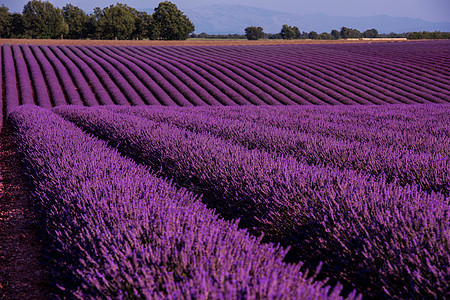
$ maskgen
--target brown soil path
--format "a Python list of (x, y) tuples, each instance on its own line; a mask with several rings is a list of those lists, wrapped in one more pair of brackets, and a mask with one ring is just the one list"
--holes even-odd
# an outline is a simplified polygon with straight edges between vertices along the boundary
[(20, 161), (11, 138), (11, 129), (6, 125), (1, 129), (0, 142), (0, 299), (50, 299), (49, 289), (47, 285), (48, 272), (43, 264), (45, 242), (39, 237), (38, 222), (29, 199), (24, 180), (21, 175)]

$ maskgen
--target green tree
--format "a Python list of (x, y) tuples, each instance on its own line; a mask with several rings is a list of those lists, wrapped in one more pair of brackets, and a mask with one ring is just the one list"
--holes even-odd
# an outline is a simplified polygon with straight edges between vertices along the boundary
[(359, 30), (355, 29), (351, 29), (351, 37), (354, 38), (362, 38), (362, 34)]
[(55, 7), (50, 3), (48, 1), (42, 2), (38, 0), (32, 0), (25, 5), (22, 13), (23, 17), (24, 30), (26, 35), (32, 38), (42, 38), (47, 39), (62, 38), (68, 31), (68, 27), (64, 19), (63, 12), (60, 8)]
[(450, 33), (448, 32), (443, 32), (437, 31), (433, 32), (423, 31), (421, 32), (411, 32), (406, 34), (407, 38), (410, 39), (450, 39)]
[(83, 10), (78, 7), (71, 4), (67, 4), (67, 5), (63, 7), (64, 17), (66, 22), (68, 26), (68, 32), (65, 38), (74, 39), (78, 39), (87, 38), (89, 17)]
[(85, 29), (84, 27), (85, 33), (87, 38), (96, 39), (100, 39), (99, 34), (97, 31), (97, 20), (95, 15), (93, 14), (89, 14), (88, 17), (88, 21), (85, 25)]
[(324, 40), (331, 40), (335, 38), (330, 34), (330, 33), (324, 32), (319, 35), (319, 39)]
[(341, 38), (340, 33), (339, 31), (334, 29), (334, 30), (331, 31), (331, 35), (333, 38), (334, 39), (339, 39)]
[(6, 38), (10, 37), (11, 33), (12, 19), (12, 17), (9, 11), (8, 7), (2, 4), (2, 6), (0, 6), (0, 38)]
[(308, 36), (309, 39), (313, 39), (315, 40), (320, 39), (320, 37), (318, 33), (314, 31), (311, 31)]
[(23, 18), (22, 14), (18, 13), (13, 13), (11, 16), (11, 22), (10, 37), (13, 38), (20, 38), (25, 37), (25, 30), (24, 25)]
[(340, 31), (340, 37), (345, 39), (350, 37), (350, 28), (344, 27), (342, 27)]
[(158, 38), (169, 40), (185, 40), (189, 37), (190, 33), (194, 32), (195, 28), (194, 24), (190, 21), (188, 17), (179, 10), (176, 5), (168, 1), (160, 3), (155, 9), (153, 15), (153, 26), (151, 35), (153, 39)]
[(365, 31), (364, 31), (362, 35), (363, 35), (364, 38), (374, 38), (378, 37), (378, 31), (375, 29), (369, 29)]
[(294, 28), (285, 24), (282, 27), (280, 34), (283, 39), (295, 39), (296, 37), (296, 32)]
[(245, 36), (246, 36), (248, 40), (257, 40), (263, 38), (264, 36), (263, 28), (261, 27), (252, 26), (245, 28)]
[(340, 33), (340, 37), (345, 39), (350, 38), (361, 38), (362, 36), (361, 32), (359, 30), (345, 27), (342, 27)]
[(86, 36), (86, 38), (99, 40), (100, 38), (99, 34), (97, 31), (97, 17), (94, 15), (96, 14), (89, 14), (88, 17), (88, 21), (85, 23), (84, 28), (84, 32)]
[(135, 10), (134, 12), (135, 16), (135, 29), (132, 34), (132, 38), (135, 39), (139, 39), (141, 40), (147, 38), (151, 38), (152, 36), (153, 29), (154, 25), (153, 21), (153, 17), (145, 12), (143, 12)]
[(291, 27), (293, 28), (294, 32), (294, 38), (296, 39), (300, 39), (301, 37), (301, 33), (298, 27), (296, 26)]
[(406, 38), (411, 39), (422, 39), (423, 37), (422, 38), (422, 33), (420, 32), (410, 32), (409, 34), (408, 32), (408, 37)]
[(118, 39), (122, 40), (127, 39), (131, 39), (134, 31), (135, 31), (136, 17), (135, 9), (130, 7), (125, 4), (118, 3), (115, 5), (111, 5), (102, 9), (98, 7), (94, 8), (94, 14), (96, 21), (96, 34), (99, 39)]
[(279, 33), (275, 33), (277, 34), (268, 34), (268, 39), (282, 39), (281, 34)]

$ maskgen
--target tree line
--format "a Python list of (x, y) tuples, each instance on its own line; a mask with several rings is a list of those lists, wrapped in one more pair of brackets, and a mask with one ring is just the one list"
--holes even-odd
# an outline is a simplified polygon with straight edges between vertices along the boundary
[(204, 32), (197, 34), (194, 33), (190, 35), (190, 38), (205, 39), (247, 39), (247, 37), (245, 35), (241, 34), (208, 34)]
[(336, 30), (332, 30), (330, 33), (324, 32), (320, 34), (314, 31), (309, 32), (301, 32), (297, 26), (291, 26), (284, 24), (281, 29), (280, 33), (274, 34), (268, 34), (266, 35), (261, 27), (252, 26), (245, 28), (245, 36), (250, 40), (255, 40), (263, 38), (276, 39), (285, 39), (289, 40), (294, 39), (312, 39), (331, 40), (336, 39), (359, 38), (374, 38), (379, 36), (378, 30), (374, 29), (369, 29), (361, 33), (359, 30), (345, 27), (342, 27), (340, 31)]
[(442, 32), (438, 31), (432, 32), (423, 31), (421, 32), (413, 32), (409, 33), (408, 38), (411, 39), (450, 39), (450, 32)]
[(357, 38), (355, 39), (364, 38), (397, 38), (420, 39), (450, 39), (450, 33), (437, 31), (433, 32), (413, 32), (397, 34), (398, 33), (381, 34), (374, 28), (366, 30), (363, 33), (356, 29), (344, 27), (339, 30), (332, 30), (330, 33), (324, 32), (320, 34), (314, 31), (308, 32), (303, 31), (301, 32), (297, 26), (290, 26), (285, 23), (282, 27), (280, 32), (275, 34), (267, 34), (263, 32), (263, 28), (261, 27), (252, 26), (245, 28), (245, 35), (248, 40), (256, 40), (264, 38), (273, 39), (284, 39), (288, 40), (297, 39), (331, 40)]
[(7, 38), (66, 39), (118, 39), (123, 40), (142, 39), (186, 40), (195, 29), (194, 24), (178, 9), (176, 5), (168, 1), (161, 2), (154, 10), (153, 14), (139, 11), (125, 4), (118, 3), (105, 8), (95, 7), (93, 14), (88, 14), (78, 7), (68, 3), (63, 8), (55, 7), (49, 1), (31, 0), (24, 7), (22, 13), (10, 13), (8, 8), (4, 5), (0, 6), (0, 38)]

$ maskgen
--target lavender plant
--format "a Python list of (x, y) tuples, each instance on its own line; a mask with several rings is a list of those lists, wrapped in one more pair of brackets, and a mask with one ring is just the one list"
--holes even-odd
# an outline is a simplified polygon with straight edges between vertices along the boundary
[[(100, 80), (104, 90), (108, 92), (111, 98), (114, 102), (114, 104), (123, 105), (130, 105), (129, 99), (126, 94), (122, 91), (117, 81), (115, 83), (114, 79), (115, 79), (113, 75), (108, 73), (102, 63), (98, 63), (98, 62), (75, 46), (70, 46), (72, 47), (68, 47), (68, 51), (71, 51), (76, 56), (83, 60), (84, 64), (94, 72), (96, 77)], [(113, 70), (116, 72), (118, 70)], [(127, 91), (131, 92), (132, 90)], [(116, 75), (116, 73), (113, 74)]]
[(19, 106), (19, 92), (17, 88), (17, 84), (16, 71), (12, 54), (11, 50), (11, 46), (7, 45), (3, 45), (3, 56), (5, 68), (8, 71), (4, 73), (5, 80), (5, 84), (4, 86), (5, 90), (5, 94), (6, 110), (8, 113)]
[(122, 96), (120, 97), (122, 100), (116, 104), (123, 105), (145, 105), (141, 98), (145, 94), (138, 94), (129, 82), (135, 83), (137, 81), (140, 83), (134, 76), (132, 82), (128, 73), (123, 77), (123, 68), (118, 68), (111, 65), (108, 58), (98, 56), (96, 51), (92, 51), (91, 48), (82, 46), (75, 47), (77, 53), (83, 53), (83, 55), (86, 55), (104, 69), (111, 79), (111, 81), (105, 81), (111, 86), (117, 89), (126, 99), (126, 101), (124, 101)]
[[(58, 72), (64, 80), (72, 81), (79, 93), (84, 105), (89, 106), (96, 106), (106, 100), (98, 101), (93, 91), (90, 87), (86, 79), (83, 75), (82, 71), (83, 65), (77, 65), (56, 46), (46, 46), (41, 49), (46, 52), (52, 62), (58, 66), (57, 68)], [(94, 88), (98, 85), (96, 83), (98, 80), (94, 77), (87, 75), (86, 76), (90, 83)], [(69, 96), (71, 103), (74, 104), (78, 101), (78, 97), (73, 101), (73, 97)], [(109, 95), (106, 93), (102, 93), (104, 94), (99, 94), (100, 97), (104, 95)]]
[[(155, 98), (154, 94), (151, 91), (154, 85), (146, 86), (146, 82), (143, 78), (146, 74), (132, 62), (131, 62), (123, 57), (113, 54), (115, 53), (109, 52), (103, 53), (103, 50), (107, 47), (98, 48), (94, 47), (90, 47), (89, 50), (96, 53), (111, 64), (113, 68), (117, 69), (123, 74), (125, 79), (131, 83), (134, 88), (139, 94), (143, 101), (144, 102), (137, 102), (136, 105), (140, 105), (145, 103), (147, 105), (156, 105), (160, 104)], [(133, 101), (140, 101), (137, 99), (133, 99)]]
[(424, 190), (439, 192), (448, 195), (450, 191), (450, 158), (447, 152), (448, 148), (444, 147), (442, 153), (417, 152), (410, 149), (403, 149), (399, 144), (394, 149), (393, 145), (377, 144), (369, 142), (351, 141), (347, 139), (330, 138), (322, 134), (306, 133), (253, 123), (205, 116), (201, 114), (192, 114), (167, 110), (156, 110), (152, 108), (113, 108), (115, 111), (130, 113), (191, 130), (202, 133), (210, 133), (218, 137), (236, 142), (250, 149), (254, 148), (277, 152), (282, 155), (290, 155), (310, 165), (318, 165), (331, 166), (343, 169), (352, 169), (375, 176), (383, 176), (389, 182), (395, 182), (401, 185), (415, 184)]
[(44, 55), (41, 49), (35, 45), (30, 47), (30, 49), (33, 53), (38, 63), (42, 70), (45, 79), (47, 83), (48, 89), (54, 106), (67, 104), (64, 93), (60, 84), (58, 77), (49, 61)]
[(45, 46), (41, 46), (40, 49), (45, 56), (45, 59), (50, 63), (53, 68), (55, 73), (61, 82), (62, 89), (66, 95), (66, 97), (68, 104), (77, 105), (82, 105), (84, 104), (76, 87), (74, 83), (75, 77), (76, 75), (71, 76), (68, 71), (63, 64), (55, 55), (50, 48)]
[(387, 184), (383, 179), (373, 180), (349, 170), (337, 170), (305, 165), (288, 156), (279, 156), (255, 149), (251, 150), (206, 134), (200, 134), (129, 115), (113, 113), (101, 108), (97, 109), (61, 107), (55, 111), (85, 130), (106, 140), (124, 154), (172, 178), (178, 183), (204, 195), (203, 200), (228, 218), (242, 217), (242, 224), (256, 234), (264, 232), (268, 241), (277, 242), (292, 246), (289, 259), (294, 261), (300, 259), (310, 266), (324, 262), (324, 273), (345, 282), (348, 286), (357, 288), (369, 297), (437, 297), (446, 293), (448, 277), (446, 269), (448, 265), (448, 199), (439, 194), (422, 192), (414, 186), (399, 187), (393, 184)]
[[(320, 281), (309, 279), (300, 270), (300, 264), (286, 264), (281, 261), (286, 253), (282, 248), (260, 244), (260, 239), (249, 236), (246, 231), (238, 229), (238, 223), (224, 221), (206, 207), (191, 193), (177, 189), (171, 183), (158, 178), (147, 169), (123, 157), (100, 141), (87, 134), (50, 111), (33, 106), (22, 106), (9, 115), (20, 154), (23, 159), (38, 209), (42, 217), (42, 224), (52, 241), (60, 273), (59, 284), (66, 297), (86, 298), (207, 299), (255, 299), (260, 298), (283, 299), (342, 299), (340, 286), (331, 287)], [(347, 299), (360, 299), (353, 292)]]
[[(160, 104), (169, 106), (238, 105), (357, 104), (383, 104), (448, 103), (450, 99), (448, 62), (449, 49), (446, 41), (434, 41), (427, 43), (404, 43), (400, 45), (384, 44), (375, 46), (379, 51), (373, 51), (372, 45), (323, 45), (297, 45), (214, 47), (159, 47), (81, 46), (20, 46), (23, 53), (34, 89), (37, 104), (48, 108), (57, 105), (82, 103), (88, 106), (117, 104), (126, 105)], [(19, 85), (26, 86), (26, 72), (18, 72)], [(18, 54), (13, 60), (18, 68), (24, 61)], [(5, 70), (13, 69), (11, 63), (4, 59)], [(4, 51), (9, 52), (7, 44)]]
[[(109, 80), (109, 76), (103, 71), (99, 65), (95, 63), (95, 61), (90, 60), (84, 55), (72, 52), (73, 46), (72, 48), (61, 46), (58, 49), (68, 58), (79, 68), (82, 73), (86, 78), (97, 98), (100, 105), (109, 105), (117, 103), (125, 103), (126, 101), (116, 87), (111, 84), (107, 84), (103, 81)], [(115, 97), (122, 97), (119, 99), (113, 98)]]
[(29, 74), (28, 69), (19, 46), (13, 44), (11, 47), (13, 54), (14, 59), (17, 70), (17, 74), (18, 84), (20, 92), (20, 98), (18, 98), (20, 104), (35, 104), (33, 93), (33, 89), (31, 84), (31, 80)]

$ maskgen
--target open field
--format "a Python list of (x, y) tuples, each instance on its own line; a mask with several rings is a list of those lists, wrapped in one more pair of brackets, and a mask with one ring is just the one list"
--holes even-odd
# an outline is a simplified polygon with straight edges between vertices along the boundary
[[(0, 278), (0, 299), (12, 295), (50, 295), (61, 298), (232, 299), (440, 299), (449, 294), (450, 234), (450, 41), (386, 43), (316, 44), (197, 46), (185, 44), (156, 47), (118, 44), (107, 45), (2, 44), (0, 51), (0, 100), (3, 123), (0, 157), (0, 241)], [(37, 274), (30, 282), (29, 274)]]

